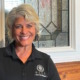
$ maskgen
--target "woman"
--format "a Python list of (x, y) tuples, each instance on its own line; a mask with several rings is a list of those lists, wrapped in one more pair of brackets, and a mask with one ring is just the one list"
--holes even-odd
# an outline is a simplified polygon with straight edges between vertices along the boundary
[(27, 4), (22, 4), (17, 7), (13, 8), (9, 13), (7, 17), (6, 22), (7, 25), (10, 30), (10, 33), (13, 39), (13, 42), (8, 45), (7, 47), (3, 48), (0, 49), (0, 80), (60, 80), (60, 78), (56, 68), (54, 64), (49, 56), (49, 55), (46, 54), (35, 49), (34, 44), (33, 46), (33, 41), (37, 38), (39, 37), (39, 18), (35, 11), (32, 7), (33, 6), (31, 6)]

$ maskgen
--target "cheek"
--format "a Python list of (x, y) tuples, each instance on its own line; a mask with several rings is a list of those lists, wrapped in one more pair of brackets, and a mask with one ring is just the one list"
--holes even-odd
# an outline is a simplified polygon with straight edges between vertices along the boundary
[(36, 34), (36, 29), (34, 28), (32, 28), (31, 31), (35, 36)]
[(19, 31), (17, 31), (13, 29), (12, 34), (13, 39), (14, 38), (18, 36), (16, 35), (19, 35)]

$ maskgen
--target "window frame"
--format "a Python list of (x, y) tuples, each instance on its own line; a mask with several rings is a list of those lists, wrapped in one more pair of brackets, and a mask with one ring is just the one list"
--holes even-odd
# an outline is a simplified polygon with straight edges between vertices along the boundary
[(75, 51), (76, 49), (76, 45), (75, 47), (76, 43), (76, 39), (75, 36), (76, 38), (75, 31), (75, 0), (69, 0), (69, 41), (70, 45), (68, 46), (63, 47), (59, 47), (45, 48), (37, 48), (38, 50), (48, 53), (58, 52), (67, 51)]
[[(62, 51), (75, 51), (76, 49), (75, 42), (76, 44), (76, 40), (75, 36), (76, 38), (75, 33), (75, 0), (69, 0), (69, 20), (70, 18), (69, 23), (69, 31), (70, 29), (69, 33), (70, 45), (71, 46), (63, 47), (59, 47), (45, 48), (37, 48), (38, 50), (48, 53), (50, 53)], [(1, 33), (0, 37), (0, 41), (2, 41), (1, 46), (2, 47), (6, 46), (5, 45), (5, 15), (4, 11), (5, 13), (4, 8), (4, 1), (6, 0), (0, 0), (0, 11), (1, 9), (0, 16), (0, 35)]]

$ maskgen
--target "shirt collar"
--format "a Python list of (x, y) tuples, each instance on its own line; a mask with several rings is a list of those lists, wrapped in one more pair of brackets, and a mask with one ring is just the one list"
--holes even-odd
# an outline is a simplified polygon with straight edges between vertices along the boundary
[[(13, 58), (14, 59), (19, 59), (17, 55), (16, 56), (15, 47), (15, 41), (14, 41), (6, 47), (6, 56), (9, 56)], [(35, 47), (33, 43), (32, 45), (32, 52), (28, 60), (41, 59), (42, 58), (40, 54), (40, 50), (39, 52)]]
[(42, 58), (40, 54), (40, 50), (39, 52), (35, 47), (33, 43), (32, 45), (32, 53), (30, 57), (29, 56), (29, 60), (40, 59)]
[(9, 44), (6, 48), (6, 56), (9, 56), (13, 58), (14, 59), (18, 59), (18, 56), (16, 55), (15, 48), (15, 41), (13, 41), (13, 42)]

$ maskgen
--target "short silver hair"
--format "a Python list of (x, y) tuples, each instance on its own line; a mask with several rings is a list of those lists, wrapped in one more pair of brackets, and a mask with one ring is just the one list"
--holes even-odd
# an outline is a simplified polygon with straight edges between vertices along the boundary
[(36, 24), (35, 29), (36, 27), (36, 35), (35, 40), (39, 39), (40, 34), (39, 33), (39, 29), (40, 23), (39, 18), (35, 10), (31, 5), (27, 4), (22, 4), (17, 7), (14, 7), (8, 14), (6, 18), (6, 25), (10, 30), (11, 38), (12, 36), (11, 32), (12, 34), (12, 30), (11, 30), (14, 24), (16, 18), (19, 18), (17, 17), (22, 16), (28, 21), (34, 22)]

